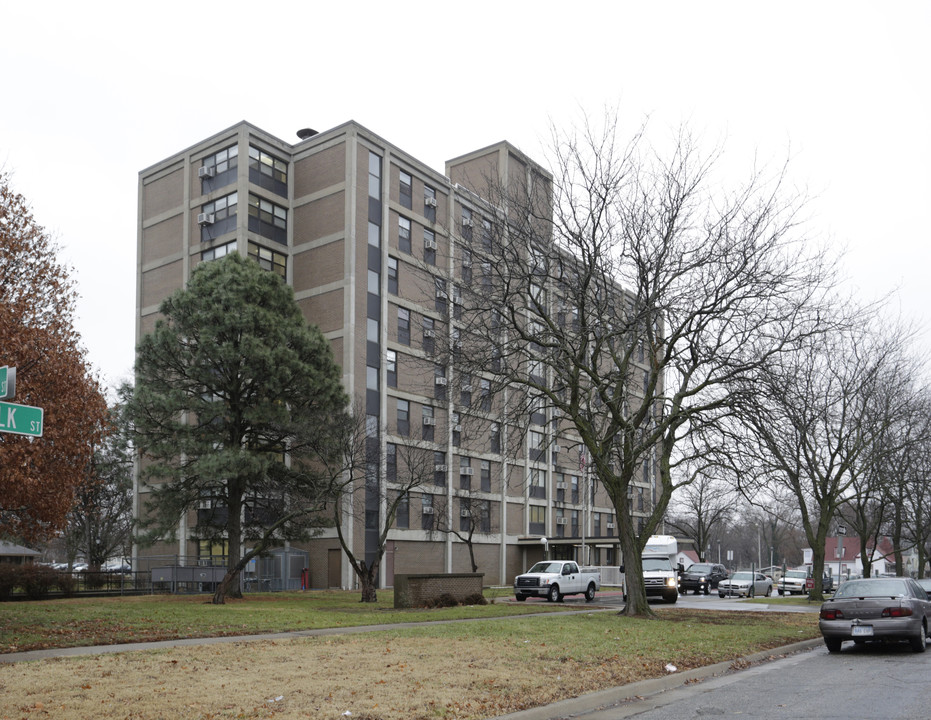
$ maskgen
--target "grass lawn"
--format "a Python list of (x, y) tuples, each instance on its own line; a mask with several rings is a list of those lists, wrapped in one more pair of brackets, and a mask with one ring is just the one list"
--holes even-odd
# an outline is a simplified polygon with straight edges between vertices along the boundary
[[(705, 611), (670, 607), (660, 609), (656, 620), (626, 618), (588, 606), (504, 603), (451, 609), (395, 611), (391, 592), (380, 591), (377, 606), (359, 604), (358, 593), (320, 592), (255, 595), (221, 606), (210, 605), (207, 598), (166, 596), (99, 600), (77, 600), (0, 604), (0, 636), (6, 651), (32, 643), (54, 645), (229, 634), (461, 618), (480, 618), (472, 622), (396, 628), (368, 633), (204, 645), (0, 665), (0, 718), (197, 718), (320, 718), (338, 720), (480, 720), (647, 678), (706, 665), (819, 636), (815, 613)], [(575, 614), (520, 617), (521, 613), (576, 609)]]

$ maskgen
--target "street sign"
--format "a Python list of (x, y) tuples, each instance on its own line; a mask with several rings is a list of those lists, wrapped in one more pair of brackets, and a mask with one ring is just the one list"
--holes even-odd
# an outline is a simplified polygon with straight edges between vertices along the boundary
[(41, 437), (43, 433), (44, 410), (41, 408), (4, 402), (0, 402), (0, 432), (12, 433), (37, 437)]
[(0, 399), (7, 399), (15, 396), (15, 391), (16, 367), (4, 366), (0, 368)]

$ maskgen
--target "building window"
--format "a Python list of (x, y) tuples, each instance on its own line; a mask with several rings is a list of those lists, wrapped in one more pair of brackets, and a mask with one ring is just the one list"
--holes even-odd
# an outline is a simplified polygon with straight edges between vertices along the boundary
[(287, 197), (288, 162), (250, 145), (249, 152), (249, 181), (283, 197)]
[(472, 239), (472, 233), (473, 227), (472, 212), (470, 208), (463, 207), (461, 211), (461, 236), (470, 242)]
[(500, 453), (501, 447), (500, 427), (498, 423), (492, 423), (490, 429), (489, 437), (490, 445), (490, 451), (496, 453)]
[(398, 307), (398, 343), (408, 346), (410, 345), (410, 310)]
[(532, 505), (529, 508), (529, 533), (533, 534), (542, 535), (545, 533), (545, 522), (546, 510), (544, 506)]
[(253, 194), (249, 194), (249, 230), (281, 244), (287, 244), (287, 209)]
[(563, 508), (556, 508), (556, 536), (561, 538), (565, 536), (565, 526), (567, 521), (565, 517), (565, 512)]
[(398, 277), (398, 259), (389, 256), (387, 265), (388, 269), (388, 292), (394, 295), (398, 295), (398, 288), (399, 284)]
[(434, 451), (434, 484), (437, 486), (446, 486), (446, 480), (447, 470), (446, 461), (446, 456), (445, 452), (439, 451)]
[(460, 381), (460, 404), (467, 408), (471, 406), (472, 392), (471, 376), (466, 374), (461, 376)]
[(482, 247), (485, 252), (491, 253), (493, 249), (493, 242), (492, 225), (489, 219), (482, 218)]
[(376, 270), (369, 269), (367, 272), (367, 292), (372, 295), (379, 296), (380, 294), (380, 275)]
[(556, 502), (565, 502), (565, 491), (566, 487), (565, 476), (561, 473), (554, 473), (555, 487), (555, 498)]
[(422, 321), (423, 341), (423, 348), (426, 353), (433, 354), (435, 347), (435, 323), (433, 318), (424, 316)]
[(593, 537), (602, 537), (602, 527), (601, 512), (593, 512)]
[(367, 366), (366, 371), (366, 386), (367, 390), (378, 391), (379, 387), (379, 378), (378, 380), (379, 371), (377, 367), (371, 366)]
[(370, 221), (368, 223), (368, 244), (376, 248), (380, 248), (380, 226), (377, 224)]
[(227, 233), (235, 230), (236, 226), (238, 199), (238, 193), (235, 192), (201, 206), (201, 211), (198, 218), (201, 228), (201, 242), (207, 242)]
[(570, 501), (576, 505), (579, 501), (579, 476), (574, 475), (570, 477), (571, 492), (571, 496)]
[(399, 201), (402, 206), (408, 209), (412, 209), (412, 178), (410, 174), (402, 170), (399, 174)]
[(445, 401), (447, 396), (446, 389), (447, 385), (446, 370), (444, 365), (435, 365), (434, 370), (434, 386), (435, 390), (434, 395), (435, 399)]
[(381, 168), (382, 158), (374, 153), (369, 152), (369, 176), (368, 193), (370, 198), (379, 201), (381, 200)]
[(459, 447), (461, 440), (461, 433), (460, 414), (454, 411), (451, 415), (452, 445), (455, 447)]
[(410, 220), (404, 217), (399, 217), (398, 238), (399, 236), (399, 250), (409, 254), (411, 253), (411, 224)]
[(410, 427), (409, 426), (410, 415), (409, 408), (409, 401), (400, 399), (397, 399), (397, 429), (398, 435), (406, 437), (409, 436)]
[(538, 469), (530, 469), (529, 488), (529, 497), (542, 499), (546, 497), (545, 478), (545, 472)]
[(409, 513), (410, 509), (409, 496), (406, 492), (399, 499), (396, 508), (396, 527), (402, 529), (408, 529), (410, 525), (410, 520)]
[(448, 295), (446, 289), (446, 282), (442, 278), (436, 277), (434, 278), (435, 294), (435, 308), (436, 312), (444, 314), (446, 313), (447, 307)]
[(393, 483), (397, 481), (397, 445), (390, 443), (386, 443), (386, 480)]
[(378, 418), (376, 415), (366, 414), (366, 438), (378, 438)]
[(386, 350), (386, 378), (388, 387), (396, 388), (398, 383), (397, 370), (397, 352), (393, 350)]
[(459, 471), (460, 481), (460, 488), (466, 490), (470, 490), (473, 471), (471, 464), (471, 458), (462, 456), (460, 456), (460, 467)]
[(432, 530), (434, 526), (434, 515), (433, 496), (425, 493), (422, 497), (422, 530)]
[(207, 194), (235, 182), (237, 178), (238, 158), (238, 145), (233, 145), (203, 159), (202, 165), (198, 172), (201, 182), (201, 194)]
[(462, 281), (465, 286), (470, 286), (473, 278), (472, 273), (472, 255), (471, 251), (467, 249), (463, 249), (462, 254)]
[(434, 407), (427, 405), (422, 405), (422, 436), (423, 440), (432, 442), (434, 440), (435, 428), (435, 416)]
[(436, 213), (437, 203), (436, 192), (434, 188), (424, 185), (424, 215), (427, 220), (432, 223), (436, 223)]
[(482, 460), (481, 463), (481, 491), (486, 492), (491, 492), (491, 468), (490, 461)]
[(201, 253), (201, 261), (209, 261), (218, 259), (232, 253), (236, 253), (237, 245), (236, 241), (231, 242), (206, 250)]
[(486, 379), (480, 379), (480, 390), (479, 405), (481, 410), (485, 412), (491, 412), (491, 400), (490, 381)]
[(248, 256), (257, 262), (262, 268), (273, 272), (286, 279), (287, 271), (287, 257), (285, 254), (268, 249), (251, 242), (248, 243)]
[(578, 510), (572, 510), (570, 514), (571, 529), (572, 537), (577, 537), (580, 535), (579, 524), (580, 514)]
[(366, 324), (367, 328), (367, 341), (373, 343), (380, 343), (379, 330), (379, 321), (372, 318), (367, 318)]
[(436, 265), (436, 254), (437, 246), (435, 237), (435, 233), (431, 230), (424, 228), (424, 260), (427, 264)]

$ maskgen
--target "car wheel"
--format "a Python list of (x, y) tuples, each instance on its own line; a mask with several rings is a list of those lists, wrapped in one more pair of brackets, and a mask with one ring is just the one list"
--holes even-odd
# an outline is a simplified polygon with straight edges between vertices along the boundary
[(767, 588), (765, 595), (766, 597), (770, 597), (772, 594), (772, 588), (771, 586)]
[(595, 598), (595, 594), (596, 592), (594, 583), (590, 583), (585, 593), (585, 598), (586, 602), (592, 602)]
[(562, 602), (562, 594), (560, 593), (558, 585), (555, 584), (550, 587), (547, 598), (549, 602)]
[(704, 595), (710, 595), (710, 590), (711, 592), (710, 586), (706, 585), (704, 588)]
[(778, 589), (778, 594), (779, 596), (783, 596), (784, 595), (784, 591), (780, 589), (779, 591)]
[(842, 640), (838, 638), (833, 638), (825, 637), (824, 641), (827, 648), (830, 653), (836, 653), (840, 651), (842, 643)]
[(516, 599), (519, 603), (520, 602), (526, 601), (527, 597), (528, 596), (520, 595), (516, 595)]
[(926, 628), (923, 622), (916, 637), (910, 638), (910, 643), (913, 651), (919, 653), (925, 652), (926, 648)]
[(720, 596), (718, 597), (723, 599), (725, 597), (725, 593), (719, 591), (718, 595)]

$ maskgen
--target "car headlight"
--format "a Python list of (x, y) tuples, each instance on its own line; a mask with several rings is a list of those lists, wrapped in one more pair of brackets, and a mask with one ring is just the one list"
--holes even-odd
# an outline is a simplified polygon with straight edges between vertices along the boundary
[(669, 587), (675, 587), (677, 584), (677, 579), (675, 578), (667, 578), (666, 581), (666, 586)]
[(705, 582), (706, 580), (707, 579), (703, 576), (699, 578), (700, 583), (701, 582)]

